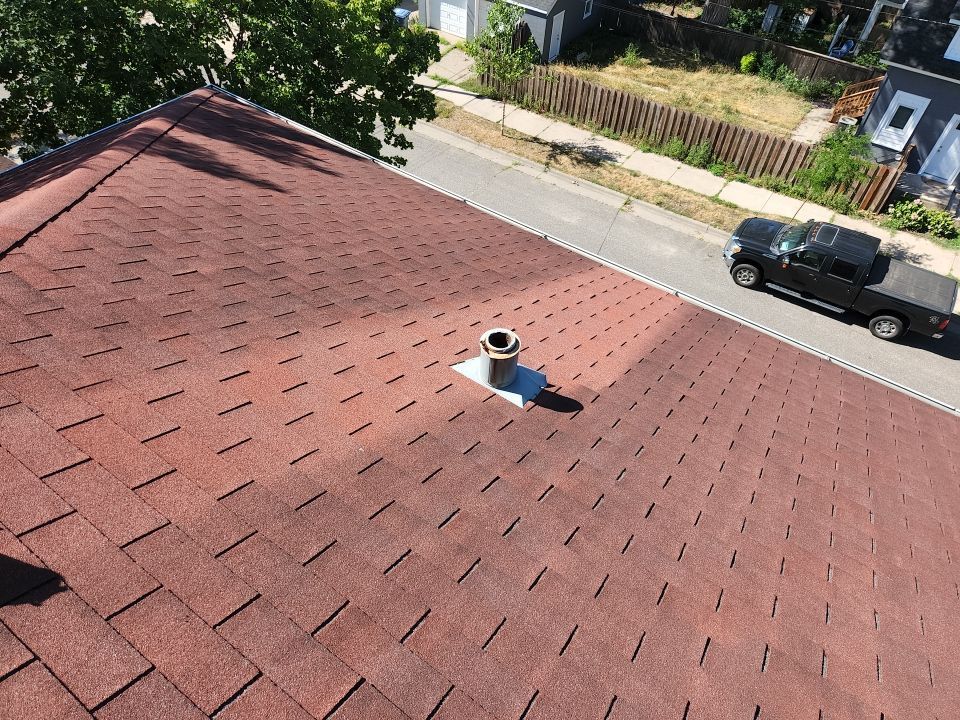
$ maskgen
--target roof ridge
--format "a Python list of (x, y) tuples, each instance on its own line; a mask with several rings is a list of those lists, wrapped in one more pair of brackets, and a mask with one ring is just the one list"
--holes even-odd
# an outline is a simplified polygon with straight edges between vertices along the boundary
[[(145, 151), (216, 94), (219, 88), (207, 86), (177, 97), (75, 140), (7, 171), (0, 175), (0, 258), (21, 245), (47, 225), (75, 206), (106, 180)], [(87, 157), (74, 157), (88, 141), (108, 134), (108, 130), (121, 130), (118, 134), (110, 138), (104, 146)], [(172, 117), (164, 117), (162, 109), (176, 107), (189, 102), (187, 110)], [(72, 168), (64, 174), (48, 177), (60, 165)], [(131, 141), (129, 147), (117, 147), (123, 139)], [(14, 188), (5, 196), (5, 186)], [(24, 194), (35, 196), (25, 200)]]

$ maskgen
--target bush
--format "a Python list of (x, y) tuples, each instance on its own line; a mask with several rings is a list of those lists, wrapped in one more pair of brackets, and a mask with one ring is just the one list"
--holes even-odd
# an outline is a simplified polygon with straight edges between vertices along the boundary
[(741, 57), (740, 64), (740, 72), (744, 74), (752, 74), (757, 71), (758, 63), (758, 57), (756, 51), (753, 51)]
[(929, 232), (935, 236), (943, 239), (952, 240), (957, 238), (959, 233), (954, 217), (949, 213), (945, 211), (936, 211), (928, 210), (929, 224)]
[(760, 31), (765, 13), (765, 9), (754, 9), (742, 10), (734, 8), (729, 13), (727, 26), (732, 29), (749, 34), (754, 34)]
[(890, 227), (921, 233), (930, 233), (936, 237), (948, 240), (956, 239), (959, 233), (955, 219), (949, 212), (932, 210), (926, 207), (918, 200), (904, 200), (890, 206), (888, 210), (888, 217), (884, 224)]
[(857, 135), (851, 130), (839, 127), (815, 147), (809, 165), (796, 174), (796, 183), (799, 189), (808, 194), (812, 193), (828, 195), (841, 186), (847, 186), (863, 178), (870, 156), (868, 136)]
[(676, 160), (683, 160), (686, 158), (688, 151), (682, 140), (678, 137), (672, 137), (661, 149), (662, 154)]
[(779, 65), (774, 54), (768, 51), (761, 54), (759, 58), (759, 63), (757, 71), (760, 76), (770, 80), (774, 80), (778, 69)]
[(685, 159), (686, 163), (695, 167), (704, 168), (708, 166), (712, 157), (712, 147), (709, 140), (705, 140), (690, 148)]

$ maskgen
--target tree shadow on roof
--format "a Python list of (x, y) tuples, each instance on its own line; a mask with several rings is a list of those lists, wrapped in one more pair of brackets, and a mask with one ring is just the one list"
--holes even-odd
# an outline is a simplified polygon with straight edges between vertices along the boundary
[(23, 604), (40, 605), (53, 595), (68, 589), (63, 576), (45, 567), (31, 564), (0, 553), (0, 605), (12, 605)]
[[(266, 176), (263, 168), (250, 161), (262, 159), (326, 174), (339, 175), (330, 164), (321, 160), (317, 150), (329, 155), (348, 156), (347, 152), (265, 113), (222, 94), (216, 94), (207, 101), (191, 110), (197, 98), (185, 96), (126, 122), (80, 139), (0, 175), (0, 202), (65, 176), (83, 166), (95, 169), (104, 175), (149, 145), (147, 153), (158, 153), (176, 163), (217, 177), (246, 182), (265, 189), (284, 191), (285, 187)], [(154, 120), (176, 123), (171, 131), (161, 136)], [(65, 191), (80, 196), (87, 188), (69, 188)]]

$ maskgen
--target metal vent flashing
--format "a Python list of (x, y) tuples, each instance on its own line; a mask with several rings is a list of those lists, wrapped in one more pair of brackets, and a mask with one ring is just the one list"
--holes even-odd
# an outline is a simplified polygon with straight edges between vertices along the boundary
[(511, 330), (503, 328), (494, 328), (484, 333), (479, 340), (480, 352), (478, 356), (452, 366), (454, 370), (521, 408), (530, 400), (534, 399), (547, 385), (546, 375), (521, 365), (518, 361), (521, 345), (520, 337)]

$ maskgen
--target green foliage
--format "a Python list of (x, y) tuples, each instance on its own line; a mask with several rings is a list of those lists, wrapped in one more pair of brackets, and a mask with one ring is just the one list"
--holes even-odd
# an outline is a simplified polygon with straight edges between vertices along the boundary
[(664, 144), (660, 150), (661, 154), (676, 160), (683, 160), (686, 158), (688, 151), (681, 138), (677, 137), (672, 137)]
[(861, 53), (852, 60), (858, 64), (886, 71), (886, 66), (881, 61), (881, 54), (879, 49), (868, 53)]
[(629, 67), (636, 67), (642, 64), (643, 60), (636, 45), (632, 42), (627, 45), (627, 46), (621, 58), (620, 59), (621, 63)]
[(714, 160), (714, 162), (710, 163), (707, 168), (710, 172), (717, 176), (729, 179), (736, 175), (738, 171), (737, 167), (731, 163), (718, 160)]
[(929, 233), (939, 238), (947, 240), (955, 240), (960, 234), (955, 219), (949, 212), (932, 210), (925, 206), (918, 200), (903, 200), (888, 207), (888, 216), (884, 223), (888, 227), (922, 233)]
[(749, 34), (753, 34), (758, 33), (761, 29), (765, 12), (763, 8), (747, 9), (745, 10), (733, 8), (729, 13), (727, 27), (742, 32)]
[[(516, 29), (522, 21), (525, 12), (523, 8), (515, 5), (509, 4), (504, 0), (495, 0), (488, 10), (487, 23), (483, 29), (464, 45), (464, 51), (474, 62), (474, 71), (479, 75), (489, 74), (493, 81), (503, 90), (507, 90), (530, 74), (539, 52), (531, 37), (526, 42), (515, 46), (514, 39)], [(506, 92), (504, 92), (502, 121), (506, 118)], [(501, 121), (501, 134), (505, 133), (505, 125)]]
[(744, 74), (752, 74), (758, 71), (758, 55), (756, 51), (753, 51), (741, 57), (740, 64), (740, 72)]
[(690, 148), (685, 159), (686, 163), (695, 167), (704, 168), (708, 166), (712, 157), (712, 148), (710, 140), (704, 140)]
[(507, 86), (515, 84), (529, 75), (539, 53), (532, 39), (517, 47), (513, 48), (513, 40), (516, 28), (523, 18), (524, 12), (523, 8), (508, 3), (504, 0), (494, 0), (488, 13), (486, 26), (472, 39), (465, 44), (465, 52), (474, 62), (474, 70), (478, 75), (489, 74), (497, 82)]
[(852, 131), (840, 126), (815, 147), (809, 165), (797, 173), (796, 186), (808, 194), (813, 193), (824, 196), (827, 200), (835, 194), (837, 189), (847, 186), (865, 177), (865, 172), (869, 164), (869, 137), (862, 135), (857, 135)]
[[(71, 136), (82, 135), (204, 85), (208, 78), (229, 90), (371, 154), (380, 156), (384, 147), (411, 147), (399, 128), (410, 128), (419, 119), (434, 117), (433, 94), (412, 81), (440, 56), (436, 36), (421, 27), (403, 28), (393, 18), (394, 0), (150, 0), (89, 0), (63, 3), (46, 0), (0, 0), (0, 82), (11, 95), (0, 101), (0, 151), (17, 142), (36, 147), (55, 147)], [(383, 141), (373, 134), (379, 123), (383, 125)], [(224, 45), (232, 48), (232, 58), (225, 53)]]
[(768, 51), (761, 54), (759, 58), (759, 63), (757, 69), (758, 74), (762, 77), (769, 80), (774, 80), (779, 66), (775, 55)]

